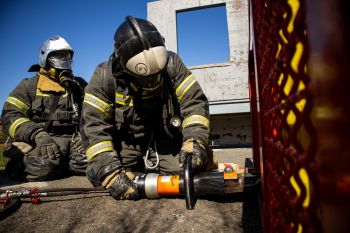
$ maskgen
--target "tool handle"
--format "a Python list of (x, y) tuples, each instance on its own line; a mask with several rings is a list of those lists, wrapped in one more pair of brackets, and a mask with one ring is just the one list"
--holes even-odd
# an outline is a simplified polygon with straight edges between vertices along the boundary
[(184, 161), (184, 183), (186, 202), (186, 208), (189, 210), (194, 209), (194, 185), (193, 181), (192, 162), (192, 154), (187, 154)]

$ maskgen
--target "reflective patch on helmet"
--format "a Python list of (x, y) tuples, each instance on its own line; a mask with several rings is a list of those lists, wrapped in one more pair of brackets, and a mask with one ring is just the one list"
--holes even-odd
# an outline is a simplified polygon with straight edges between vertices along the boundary
[(167, 52), (165, 47), (163, 46), (158, 46), (156, 47), (151, 48), (148, 50), (144, 50), (131, 58), (127, 61), (126, 66), (127, 70), (136, 75), (141, 76), (148, 76), (153, 75), (159, 72), (164, 69), (165, 66), (167, 61)]
[(121, 94), (116, 92), (115, 99), (115, 103), (120, 105), (127, 106), (133, 106), (133, 97), (128, 95)]
[(14, 97), (11, 96), (5, 101), (17, 107), (21, 112), (25, 114), (28, 111), (29, 107), (29, 106), (22, 101)]
[(90, 160), (97, 155), (103, 152), (106, 152), (113, 151), (113, 145), (111, 141), (103, 141), (89, 147), (86, 152), (86, 157), (87, 155), (88, 160)]
[(84, 100), (83, 102), (90, 105), (91, 106), (97, 109), (103, 113), (106, 117), (110, 118), (113, 110), (112, 107), (105, 102), (100, 99), (97, 97), (91, 94), (87, 93), (85, 93)]
[(184, 119), (183, 123), (182, 124), (182, 128), (184, 128), (188, 127), (192, 125), (199, 124), (205, 126), (207, 128), (209, 128), (209, 120), (205, 117), (201, 115), (193, 115)]
[(15, 132), (18, 127), (22, 124), (26, 122), (31, 121), (27, 118), (18, 118), (18, 119), (14, 121), (11, 125), (9, 129), (9, 134), (11, 138), (14, 138)]
[(197, 82), (197, 81), (191, 74), (176, 88), (176, 92), (177, 98), (179, 101), (180, 102), (185, 94), (190, 88), (193, 84)]
[(138, 63), (137, 65), (136, 63), (135, 69), (136, 73), (142, 76), (148, 73), (148, 66), (147, 68), (146, 64), (142, 63)]

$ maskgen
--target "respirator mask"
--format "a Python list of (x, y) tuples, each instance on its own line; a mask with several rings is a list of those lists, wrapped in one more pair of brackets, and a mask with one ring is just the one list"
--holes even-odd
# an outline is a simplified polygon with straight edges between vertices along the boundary
[(55, 78), (59, 79), (60, 85), (66, 88), (72, 87), (71, 86), (73, 82), (73, 75), (71, 67), (72, 61), (72, 55), (70, 52), (64, 51), (56, 51), (58, 52), (51, 53), (47, 59), (48, 63), (52, 68), (50, 68), (50, 74), (54, 76)]

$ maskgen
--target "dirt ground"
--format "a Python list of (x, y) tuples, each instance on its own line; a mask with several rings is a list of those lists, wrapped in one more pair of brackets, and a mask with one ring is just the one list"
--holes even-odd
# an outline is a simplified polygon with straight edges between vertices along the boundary
[[(186, 210), (185, 198), (163, 198), (150, 200), (126, 201), (116, 201), (106, 193), (84, 194), (55, 197), (44, 197), (41, 204), (35, 206), (26, 199), (22, 199), (22, 205), (12, 214), (0, 221), (0, 232), (48, 232), (52, 233), (59, 232), (184, 232), (239, 232), (250, 233), (261, 232), (260, 210), (257, 191), (247, 193), (239, 193), (218, 197), (201, 197), (197, 200), (194, 210)], [(31, 182), (18, 184), (1, 174), (0, 179), (0, 189), (5, 190), (9, 189), (16, 190), (27, 187), (48, 188), (62, 187), (66, 188), (79, 187), (92, 187), (88, 180), (84, 177), (75, 176), (64, 179), (47, 182)], [(247, 161), (251, 163), (251, 149), (223, 149), (215, 152), (218, 157), (219, 162), (234, 162), (247, 165)]]

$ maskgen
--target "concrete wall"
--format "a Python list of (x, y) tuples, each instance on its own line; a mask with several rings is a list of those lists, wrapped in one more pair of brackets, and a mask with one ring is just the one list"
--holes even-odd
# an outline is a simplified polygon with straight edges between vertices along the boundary
[[(250, 128), (250, 117), (248, 77), (249, 28), (248, 1), (244, 0), (161, 0), (147, 3), (148, 18), (158, 29), (164, 38), (167, 49), (177, 53), (177, 38), (176, 15), (177, 12), (196, 10), (203, 8), (225, 5), (226, 9), (229, 40), (230, 60), (224, 63), (210, 64), (206, 64), (189, 67), (203, 89), (209, 100), (210, 106), (213, 144), (222, 144), (243, 145), (251, 144)], [(243, 135), (244, 140), (238, 139), (237, 135)], [(230, 139), (229, 135), (233, 135)]]
[(211, 119), (211, 125), (210, 140), (212, 146), (221, 146), (248, 147), (252, 146), (251, 121), (251, 115), (248, 113), (243, 113), (239, 114), (217, 115), (212, 115), (210, 121)]

